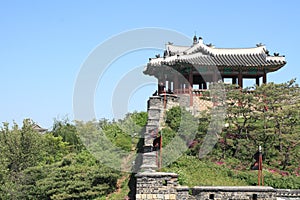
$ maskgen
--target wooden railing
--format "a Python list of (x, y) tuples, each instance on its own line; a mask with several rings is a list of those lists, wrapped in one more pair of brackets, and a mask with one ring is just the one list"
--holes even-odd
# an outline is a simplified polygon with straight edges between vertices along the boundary
[[(204, 89), (192, 89), (192, 92), (193, 96), (202, 96), (205, 94), (203, 93), (207, 93), (208, 90)], [(190, 94), (190, 89), (186, 88), (182, 88), (184, 89), (176, 89), (172, 92), (175, 94)]]

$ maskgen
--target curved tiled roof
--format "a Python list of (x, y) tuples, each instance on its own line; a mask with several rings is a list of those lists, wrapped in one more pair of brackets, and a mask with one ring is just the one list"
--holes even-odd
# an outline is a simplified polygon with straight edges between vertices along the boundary
[(253, 54), (262, 53), (265, 51), (266, 47), (263, 45), (257, 47), (249, 48), (216, 48), (212, 46), (204, 44), (203, 41), (204, 40), (199, 40), (199, 42), (190, 47), (184, 51), (181, 52), (188, 54), (192, 54), (199, 51), (203, 52), (207, 54), (213, 55), (226, 54)]
[(252, 48), (216, 48), (211, 45), (204, 44), (202, 39), (199, 39), (199, 41), (191, 46), (177, 46), (170, 43), (166, 45), (166, 50), (167, 54), (162, 58), (151, 58), (144, 72), (147, 73), (147, 69), (152, 66), (157, 67), (163, 65), (171, 65), (188, 63), (194, 65), (210, 66), (235, 67), (270, 67), (272, 72), (277, 70), (286, 64), (285, 57), (277, 55), (275, 56), (270, 56), (267, 50), (265, 45), (258, 45)]
[(185, 51), (190, 48), (192, 47), (186, 46), (178, 46), (170, 44), (166, 44), (166, 50), (169, 51), (177, 53)]

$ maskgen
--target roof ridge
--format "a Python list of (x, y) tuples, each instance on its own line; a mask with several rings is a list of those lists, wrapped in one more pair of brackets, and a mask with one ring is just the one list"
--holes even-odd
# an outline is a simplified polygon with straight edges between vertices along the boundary
[(265, 53), (264, 51), (266, 48), (266, 46), (264, 45), (257, 47), (236, 48), (220, 48), (210, 47), (205, 44), (201, 43), (197, 43), (197, 44), (193, 46), (185, 51), (186, 53), (191, 54), (195, 53), (200, 50), (201, 52), (201, 49), (204, 50), (204, 53), (208, 53), (213, 55), (220, 54), (256, 54)]

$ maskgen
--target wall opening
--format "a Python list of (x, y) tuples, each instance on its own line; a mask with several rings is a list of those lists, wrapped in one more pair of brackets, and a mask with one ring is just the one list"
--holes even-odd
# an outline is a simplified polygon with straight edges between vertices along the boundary
[(258, 199), (258, 195), (257, 194), (253, 194), (253, 200), (257, 200)]
[(167, 186), (167, 180), (162, 180), (162, 184), (163, 186)]

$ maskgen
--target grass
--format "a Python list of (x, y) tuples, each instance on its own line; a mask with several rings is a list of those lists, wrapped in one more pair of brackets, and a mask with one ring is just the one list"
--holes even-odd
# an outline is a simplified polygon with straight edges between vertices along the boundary
[(248, 185), (246, 181), (236, 178), (232, 178), (233, 171), (221, 165), (214, 164), (209, 161), (201, 161), (195, 157), (189, 156), (183, 156), (175, 162), (170, 166), (163, 169), (163, 171), (176, 172), (179, 176), (179, 183), (182, 185), (186, 185), (191, 187), (194, 186), (226, 186), (224, 185), (231, 186), (243, 186)]
[[(184, 155), (171, 165), (169, 167), (165, 167), (162, 171), (169, 172), (173, 172), (179, 174), (178, 180), (180, 185), (186, 185), (190, 187), (197, 186), (242, 186), (257, 185), (257, 172), (259, 171), (246, 169), (238, 170), (234, 170), (229, 167), (227, 163), (220, 163), (216, 164), (208, 160), (206, 161), (201, 161), (196, 157)], [(298, 189), (300, 188), (300, 176), (282, 176), (279, 174), (270, 173), (266, 168), (263, 172), (264, 176), (264, 181), (266, 186), (270, 186), (275, 188)]]

